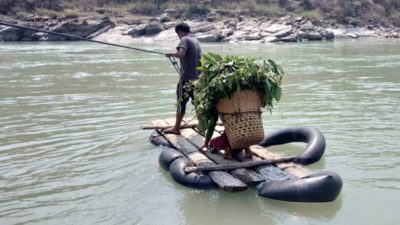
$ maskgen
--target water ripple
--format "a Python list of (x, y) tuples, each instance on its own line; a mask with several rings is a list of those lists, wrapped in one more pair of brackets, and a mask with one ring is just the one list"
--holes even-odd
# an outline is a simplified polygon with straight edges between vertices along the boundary
[[(167, 172), (160, 169), (157, 162), (159, 150), (147, 142), (151, 132), (139, 130), (140, 125), (161, 117), (175, 117), (175, 87), (178, 77), (169, 62), (163, 57), (88, 44), (64, 43), (26, 44), (0, 44), (0, 52), (8, 57), (0, 61), (0, 152), (0, 224), (120, 224), (190, 224), (202, 215), (210, 213), (231, 215), (225, 219), (232, 223), (239, 217), (252, 215), (247, 224), (259, 224), (260, 220), (276, 221), (280, 224), (292, 224), (297, 222), (317, 224), (330, 220), (341, 205), (337, 202), (332, 203), (335, 207), (317, 205), (305, 207), (258, 198), (252, 190), (236, 195), (215, 191), (194, 191), (176, 184)], [(374, 43), (364, 43), (370, 52), (366, 55), (364, 49), (347, 42), (291, 44), (279, 44), (261, 48), (256, 44), (244, 53), (240, 46), (226, 45), (204, 45), (205, 51), (217, 51), (224, 54), (244, 54), (259, 57), (271, 56), (284, 66), (285, 74), (282, 100), (276, 104), (272, 113), (263, 113), (264, 125), (267, 132), (287, 126), (308, 125), (318, 128), (326, 136), (327, 148), (324, 159), (313, 166), (318, 169), (326, 169), (334, 171), (341, 175), (344, 181), (344, 197), (356, 195), (362, 190), (372, 202), (382, 203), (381, 199), (367, 195), (372, 190), (378, 190), (379, 195), (399, 190), (399, 148), (400, 106), (398, 102), (400, 91), (398, 71), (400, 59), (397, 45), (389, 43), (384, 51)], [(361, 204), (356, 207), (342, 207), (340, 215), (353, 215), (350, 208), (358, 208), (361, 212), (369, 209)], [(170, 51), (170, 46), (145, 46), (157, 51)], [(283, 152), (300, 152), (302, 147), (292, 149), (283, 147)], [(395, 195), (390, 197), (385, 203), (397, 204)], [(188, 115), (193, 116), (192, 106), (188, 106)], [(244, 208), (248, 208), (245, 215), (238, 213)], [(346, 205), (356, 203), (346, 198)], [(345, 224), (339, 216), (337, 220)]]

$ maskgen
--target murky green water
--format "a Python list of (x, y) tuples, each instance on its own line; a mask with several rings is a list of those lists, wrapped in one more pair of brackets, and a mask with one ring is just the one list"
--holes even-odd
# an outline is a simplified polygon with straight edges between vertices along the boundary
[[(217, 190), (203, 191), (186, 188), (175, 183), (166, 172), (159, 167), (157, 160), (160, 150), (147, 142), (151, 131), (140, 131), (139, 126), (154, 119), (174, 116), (175, 83), (178, 77), (167, 59), (162, 56), (88, 43), (0, 43), (0, 224), (147, 224), (151, 225), (178, 224), (287, 224), (340, 224), (385, 225), (398, 224), (400, 215), (400, 41), (371, 39), (296, 44), (240, 45), (203, 45), (204, 51), (256, 56), (275, 59), (286, 71), (283, 100), (277, 104), (272, 114), (263, 113), (265, 130), (269, 131), (295, 125), (311, 125), (323, 132), (327, 141), (327, 149), (323, 159), (309, 168), (313, 170), (329, 170), (340, 174), (344, 182), (342, 193), (333, 203), (300, 203), (284, 202), (258, 197), (253, 189), (233, 194)], [(134, 46), (165, 52), (174, 50), (174, 45)], [(289, 153), (301, 151), (301, 145), (275, 147), (274, 150)]]

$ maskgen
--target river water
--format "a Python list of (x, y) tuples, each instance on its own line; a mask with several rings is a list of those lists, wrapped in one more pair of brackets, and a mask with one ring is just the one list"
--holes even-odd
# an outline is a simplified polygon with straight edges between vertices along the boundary
[[(290, 126), (307, 125), (316, 127), (326, 136), (327, 148), (322, 160), (308, 167), (312, 170), (334, 171), (342, 177), (344, 184), (341, 194), (335, 201), (327, 203), (298, 203), (278, 201), (257, 196), (254, 188), (238, 193), (229, 193), (218, 190), (194, 190), (175, 183), (167, 172), (159, 167), (157, 160), (160, 149), (150, 144), (148, 138), (152, 131), (141, 131), (140, 126), (154, 119), (174, 117), (175, 87), (178, 77), (169, 61), (162, 56), (90, 43), (77, 42), (45, 43), (0, 43), (0, 224), (140, 224), (144, 225), (187, 224), (272, 224), (277, 225), (310, 224), (395, 225), (400, 218), (400, 41), (385, 39), (366, 39), (288, 44), (203, 44), (203, 51), (271, 58), (281, 64), (285, 71), (282, 100), (276, 104), (272, 113), (262, 113), (266, 132)], [(304, 146), (300, 144), (273, 147), (276, 152), (291, 154), (300, 152)], [(175, 42), (170, 45), (133, 45), (135, 47), (164, 52), (174, 51)], [(189, 106), (188, 118), (193, 117), (193, 107)]]

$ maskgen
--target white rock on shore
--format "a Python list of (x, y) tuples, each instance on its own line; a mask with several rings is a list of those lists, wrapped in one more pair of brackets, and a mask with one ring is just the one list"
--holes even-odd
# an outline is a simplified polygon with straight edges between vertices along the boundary
[(129, 35), (127, 35), (129, 30), (130, 30), (130, 26), (128, 25), (120, 25), (122, 26), (117, 26), (93, 38), (93, 40), (101, 41), (106, 42), (118, 43), (125, 44), (132, 43), (136, 42), (135, 38)]
[[(304, 40), (331, 40), (337, 38), (378, 37), (376, 31), (365, 28), (325, 28), (321, 26), (313, 25), (310, 21), (300, 18), (293, 19), (289, 17), (284, 17), (279, 22), (261, 21), (253, 18), (243, 19), (240, 22), (234, 19), (230, 19), (211, 22), (207, 21), (186, 21), (190, 26), (192, 31), (192, 35), (202, 42), (229, 42), (233, 43), (237, 42), (254, 43), (277, 42), (296, 42)], [(152, 21), (153, 25), (156, 23), (164, 28), (152, 35), (146, 35), (144, 31), (146, 24), (117, 26), (113, 29), (111, 29), (95, 38), (97, 40), (121, 42), (155, 43), (174, 42), (179, 41), (175, 33), (174, 28), (176, 22), (170, 22), (164, 23)]]

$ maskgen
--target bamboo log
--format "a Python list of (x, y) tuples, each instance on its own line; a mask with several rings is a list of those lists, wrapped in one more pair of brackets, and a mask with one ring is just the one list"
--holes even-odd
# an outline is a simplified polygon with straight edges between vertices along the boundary
[[(228, 173), (224, 171), (211, 171), (207, 173), (221, 189), (228, 191), (238, 191), (246, 189), (246, 187), (229, 180), (234, 177), (236, 177), (246, 185), (253, 186), (266, 180), (276, 180), (277, 176), (280, 180), (288, 179), (288, 177), (302, 177), (310, 173), (305, 168), (292, 162), (281, 162), (273, 165), (269, 164), (258, 166), (254, 166), (254, 168), (248, 168), (230, 169)], [(196, 127), (191, 129), (181, 129), (181, 135), (166, 134), (162, 134), (171, 144), (177, 148), (180, 148), (179, 151), (188, 157), (197, 166), (206, 166), (210, 165), (210, 161), (194, 160), (191, 156), (198, 155), (205, 155), (217, 164), (225, 164), (238, 163), (233, 160), (225, 160), (220, 154), (210, 153), (206, 151), (198, 152), (198, 150), (204, 143), (204, 137), (195, 131)], [(260, 146), (256, 145), (250, 147), (253, 153), (253, 160), (260, 160), (257, 156), (258, 156), (265, 160), (275, 160), (281, 158), (278, 154), (272, 153)], [(162, 120), (152, 121), (153, 125), (163, 126), (172, 125), (175, 120), (173, 119), (164, 119)], [(249, 160), (247, 159), (242, 159), (240, 153), (238, 156), (240, 161)], [(216, 131), (213, 135), (219, 135)], [(195, 122), (191, 120), (188, 124)], [(284, 177), (281, 173), (287, 174)], [(226, 176), (230, 174), (232, 177)], [(191, 145), (187, 143), (189, 141)]]
[[(140, 127), (142, 128), (140, 129), (144, 130), (157, 129), (161, 129), (161, 130), (173, 127), (173, 125), (167, 125), (163, 126), (157, 125), (145, 125)], [(198, 124), (185, 124), (180, 126), (181, 129), (190, 128), (194, 128), (198, 126)]]
[[(214, 165), (215, 163), (210, 160), (205, 156), (202, 153), (198, 152), (198, 147), (197, 147), (191, 143), (182, 135), (166, 134), (162, 134), (177, 150), (183, 154), (188, 158), (196, 165), (203, 166), (211, 164)], [(238, 179), (234, 178), (233, 176), (228, 173), (224, 171), (212, 171), (207, 174), (212, 180), (212, 181), (222, 189), (229, 192), (237, 192), (246, 190), (248, 186), (244, 183)], [(173, 124), (175, 121), (166, 119), (162, 121), (152, 122), (153, 124), (158, 125)], [(186, 131), (190, 130), (197, 134), (196, 132), (191, 129), (183, 129), (181, 131), (183, 135)]]
[[(281, 163), (277, 163), (276, 166), (284, 171), (286, 171), (296, 177), (300, 178), (306, 176), (311, 173), (309, 170), (302, 166), (302, 165), (291, 162), (283, 162)], [(269, 160), (274, 160), (279, 158), (280, 157), (278, 154), (267, 151), (262, 147), (257, 145), (254, 145), (250, 147), (250, 148), (253, 153), (264, 159)]]
[[(248, 168), (247, 170), (251, 170), (260, 174), (262, 178), (263, 177), (265, 181), (278, 180), (285, 180), (294, 179), (295, 177), (287, 171), (281, 169), (276, 166), (281, 164), (272, 164), (270, 165), (264, 165), (253, 167), (250, 169)], [(235, 154), (235, 156), (238, 160), (242, 162), (247, 161), (255, 161), (264, 160), (264, 159), (254, 154), (253, 155), (251, 159), (245, 157), (245, 154)], [(285, 156), (281, 156), (271, 159), (267, 158), (266, 160), (272, 160), (280, 158), (282, 158)], [(269, 151), (268, 149), (264, 149), (264, 151)]]
[[(166, 124), (160, 125), (161, 124), (156, 124), (152, 123), (154, 124), (142, 125), (141, 128), (142, 130), (157, 129), (161, 129), (161, 130), (173, 127), (175, 125), (170, 124)], [(181, 124), (180, 128), (182, 129), (189, 128), (195, 128), (199, 126), (198, 122), (199, 121), (195, 120), (188, 123), (185, 123)], [(222, 124), (222, 122), (218, 122), (217, 125), (221, 126)], [(168, 118), (166, 121), (168, 123), (170, 122)]]
[[(254, 186), (260, 183), (265, 181), (264, 177), (260, 174), (250, 169), (242, 168), (236, 168), (238, 169), (233, 169), (229, 171), (229, 173), (240, 180), (246, 184), (250, 186)], [(204, 144), (204, 137), (199, 134), (192, 129), (183, 129), (181, 135), (185, 137), (190, 142), (198, 148), (201, 148)], [(223, 158), (222, 154), (220, 152), (212, 153), (205, 150), (202, 153), (217, 164), (224, 164), (237, 163), (238, 161), (233, 159), (229, 160)], [(214, 135), (218, 136), (220, 134), (214, 131)], [(207, 166), (205, 165), (195, 164), (198, 166)]]
[(210, 165), (191, 167), (186, 167), (185, 170), (186, 173), (195, 172), (205, 172), (212, 171), (229, 170), (241, 168), (247, 168), (259, 166), (264, 165), (269, 165), (288, 162), (292, 161), (297, 157), (295, 156), (291, 156), (293, 157), (288, 157), (272, 160), (267, 160), (249, 161), (236, 163), (224, 164), (214, 165)]

